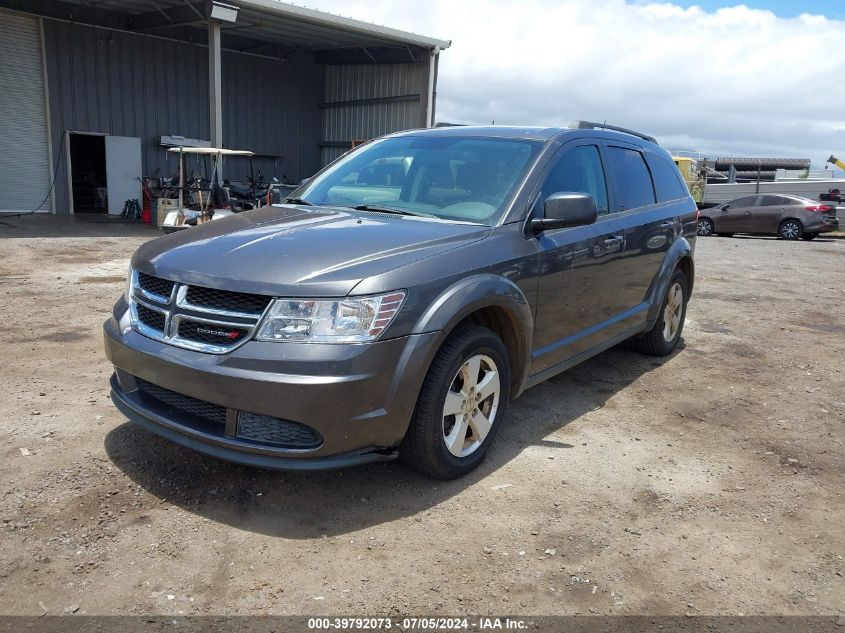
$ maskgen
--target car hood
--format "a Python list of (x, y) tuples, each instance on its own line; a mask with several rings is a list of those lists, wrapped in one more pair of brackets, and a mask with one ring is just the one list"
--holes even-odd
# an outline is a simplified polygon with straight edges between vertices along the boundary
[(286, 206), (265, 208), (235, 215), (153, 240), (140, 247), (132, 258), (132, 267), (158, 277), (201, 286), (252, 293), (299, 297), (346, 296), (361, 280), (484, 238), (491, 231), (490, 227), (371, 212), (347, 212), (336, 209)]

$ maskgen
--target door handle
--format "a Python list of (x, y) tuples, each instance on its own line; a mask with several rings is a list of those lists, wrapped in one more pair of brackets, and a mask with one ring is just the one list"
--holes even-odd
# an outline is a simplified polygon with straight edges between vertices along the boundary
[(604, 241), (605, 246), (613, 246), (621, 244), (624, 240), (624, 236), (620, 235), (609, 238), (606, 238)]
[(661, 223), (661, 227), (664, 228), (668, 228), (673, 227), (675, 226), (675, 222), (671, 220), (668, 220)]

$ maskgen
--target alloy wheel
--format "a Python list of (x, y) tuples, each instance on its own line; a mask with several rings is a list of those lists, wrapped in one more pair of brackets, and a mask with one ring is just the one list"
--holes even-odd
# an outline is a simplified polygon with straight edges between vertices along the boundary
[(788, 221), (782, 225), (781, 230), (781, 236), (785, 239), (793, 240), (798, 238), (800, 233), (800, 228), (795, 221)]
[(459, 369), (450, 384), (443, 407), (443, 439), (449, 452), (456, 457), (465, 457), (473, 453), (481, 446), (495, 422), (501, 388), (499, 371), (494, 361), (488, 355), (478, 354), (469, 358)]
[(712, 235), (713, 231), (713, 227), (712, 223), (709, 219), (703, 218), (705, 219), (700, 219), (697, 228), (697, 234), (700, 236), (708, 236)]
[(676, 282), (669, 288), (663, 316), (663, 337), (668, 342), (673, 341), (678, 332), (681, 324), (681, 319), (683, 308), (683, 290), (680, 283)]

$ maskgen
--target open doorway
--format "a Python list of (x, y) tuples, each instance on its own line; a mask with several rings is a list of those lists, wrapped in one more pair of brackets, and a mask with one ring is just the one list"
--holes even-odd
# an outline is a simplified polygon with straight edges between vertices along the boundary
[(70, 172), (73, 204), (73, 213), (108, 213), (108, 206), (105, 136), (79, 133), (69, 133)]

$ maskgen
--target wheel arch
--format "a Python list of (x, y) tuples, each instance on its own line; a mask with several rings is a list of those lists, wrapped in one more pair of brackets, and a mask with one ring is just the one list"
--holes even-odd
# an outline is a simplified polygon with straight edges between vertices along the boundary
[(804, 227), (804, 223), (803, 222), (800, 218), (796, 217), (790, 216), (789, 217), (783, 218), (779, 224), (779, 228), (785, 223), (789, 221), (794, 221), (798, 223), (801, 227), (803, 231)]
[(515, 398), (522, 390), (529, 367), (530, 341), (533, 330), (533, 315), (529, 304), (524, 294), (514, 282), (498, 275), (484, 274), (463, 279), (446, 288), (430, 305), (417, 322), (413, 330), (418, 333), (436, 331), (442, 332), (441, 344), (456, 328), (465, 323), (472, 323), (484, 326), (496, 333), (504, 344), (508, 352), (511, 365), (511, 397)]
[(679, 268), (684, 272), (688, 282), (688, 291), (691, 295), (694, 284), (695, 267), (692, 247), (685, 237), (676, 240), (669, 249), (653, 282), (648, 295), (649, 310), (645, 330), (651, 329), (659, 316), (662, 300), (674, 271)]

